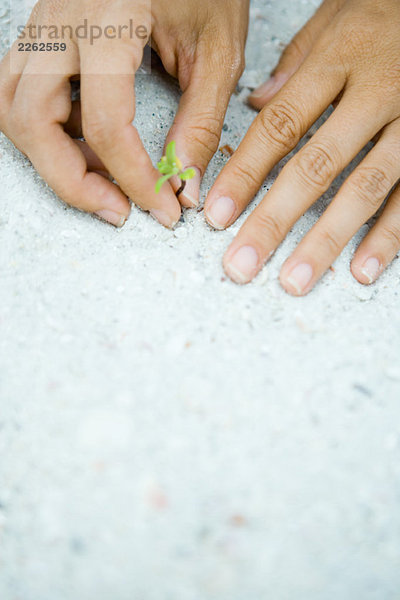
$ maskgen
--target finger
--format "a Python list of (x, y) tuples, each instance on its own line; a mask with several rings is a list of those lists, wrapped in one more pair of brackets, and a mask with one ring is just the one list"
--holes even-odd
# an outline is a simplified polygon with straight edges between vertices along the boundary
[[(400, 177), (400, 168), (398, 164), (398, 156), (400, 149), (400, 128), (398, 124), (395, 136), (389, 128), (380, 141), (347, 179), (324, 214), (305, 237), (282, 268), (280, 279), (283, 286), (290, 294), (303, 295), (309, 292), (324, 273), (331, 265), (351, 239), (365, 222), (374, 215)], [(386, 252), (390, 254), (386, 262), (382, 262), (384, 256), (379, 252), (379, 269), (376, 274), (380, 273), (380, 267), (391, 261), (399, 246), (390, 248), (386, 247)], [(359, 271), (364, 283), (366, 278), (365, 269), (362, 262)], [(396, 246), (396, 225), (394, 225), (392, 246)], [(367, 266), (367, 271), (375, 263), (370, 262)], [(383, 221), (381, 227), (387, 227), (388, 223)], [(396, 199), (392, 210), (396, 213)], [(358, 263), (353, 264), (355, 269)]]
[(173, 227), (180, 218), (180, 205), (170, 185), (164, 185), (160, 193), (156, 194), (155, 187), (159, 176), (146, 152), (136, 129), (132, 124), (135, 111), (134, 84), (134, 74), (141, 62), (142, 48), (127, 44), (113, 45), (112, 50), (107, 44), (107, 40), (99, 40), (95, 48), (86, 43), (81, 48), (81, 98), (83, 129), (85, 139), (100, 158), (126, 194), (143, 209), (148, 210), (159, 222), (168, 227)]
[(9, 64), (10, 58), (8, 53), (5, 57), (0, 63), (0, 130), (6, 132), (7, 128), (8, 120), (8, 115), (11, 107), (13, 95), (10, 91), (10, 85), (9, 81), (10, 73)]
[[(382, 213), (377, 222), (363, 240), (355, 253), (351, 265), (352, 274), (360, 283), (369, 284), (375, 282), (380, 275), (396, 256), (400, 248), (400, 189), (398, 185), (391, 194)], [(397, 120), (385, 129), (380, 139), (380, 144), (390, 145), (390, 156), (392, 161), (393, 148), (399, 155), (400, 125)]]
[[(361, 112), (359, 105), (359, 93), (347, 93), (338, 108), (313, 137), (284, 168), (268, 194), (253, 212), (244, 224), (224, 257), (225, 270), (231, 278), (239, 283), (245, 283), (251, 280), (287, 234), (293, 225), (308, 208), (328, 189), (335, 178), (349, 163), (381, 127), (387, 116), (383, 109), (377, 120), (378, 108), (374, 103), (364, 107)], [(245, 265), (242, 260), (243, 246), (250, 257)]]
[(29, 26), (35, 25), (39, 7), (35, 5), (31, 13), (27, 23), (20, 35), (21, 37), (14, 41), (9, 51), (0, 63), (0, 92), (2, 100), (0, 110), (6, 105), (10, 106), (16, 90), (19, 81), (28, 61), (29, 53), (19, 51), (19, 44), (23, 39), (29, 42), (36, 41), (31, 39)]
[(67, 121), (64, 126), (64, 130), (73, 138), (83, 138), (82, 123), (81, 107), (79, 99), (71, 102), (71, 112)]
[[(62, 123), (66, 121), (70, 110), (69, 81), (65, 76), (24, 75), (19, 82), (14, 101), (13, 115), (15, 142), (18, 147), (22, 147), (39, 173), (63, 201), (82, 210), (94, 213), (116, 226), (122, 226), (130, 213), (130, 205), (125, 195), (114, 185), (99, 174), (88, 172), (85, 157), (76, 144), (63, 130)], [(27, 122), (27, 108), (29, 108), (29, 121)]]
[(346, 0), (326, 0), (301, 30), (297, 33), (283, 52), (278, 64), (271, 74), (270, 78), (253, 92), (248, 99), (254, 108), (261, 109), (283, 86), (298, 69), (307, 57), (319, 36), (325, 29), (343, 5)]
[(7, 114), (11, 106), (16, 89), (27, 61), (27, 55), (23, 52), (18, 52), (17, 47), (17, 40), (0, 63), (0, 114)]
[(390, 197), (384, 210), (376, 225), (372, 229), (365, 238), (359, 247), (353, 260), (351, 266), (352, 273), (359, 282), (367, 285), (375, 282), (381, 274), (393, 260), (400, 250), (400, 189), (398, 186)]
[[(199, 56), (194, 65), (191, 73), (189, 82), (182, 96), (177, 114), (166, 141), (166, 145), (171, 141), (176, 141), (177, 155), (182, 161), (184, 169), (191, 167), (196, 169), (196, 177), (187, 182), (184, 192), (180, 195), (179, 199), (184, 206), (189, 207), (197, 206), (199, 202), (200, 181), (211, 159), (218, 148), (220, 138), (228, 103), (243, 69), (242, 57), (233, 54), (228, 54), (225, 60), (216, 64), (214, 48), (208, 44), (206, 50)], [(175, 191), (180, 187), (181, 181), (177, 178), (171, 182)], [(213, 54), (209, 53), (212, 48)]]
[(109, 174), (104, 164), (100, 159), (89, 146), (86, 142), (79, 140), (74, 140), (74, 142), (84, 156), (86, 160), (87, 166), (88, 171), (98, 172), (104, 176), (109, 177)]
[(315, 51), (296, 73), (288, 84), (258, 115), (235, 153), (221, 172), (211, 190), (205, 204), (205, 215), (208, 222), (216, 229), (222, 229), (232, 224), (252, 199), (275, 164), (295, 147), (301, 138), (343, 88), (345, 81), (345, 74), (332, 56), (327, 57), (321, 48), (320, 52)]

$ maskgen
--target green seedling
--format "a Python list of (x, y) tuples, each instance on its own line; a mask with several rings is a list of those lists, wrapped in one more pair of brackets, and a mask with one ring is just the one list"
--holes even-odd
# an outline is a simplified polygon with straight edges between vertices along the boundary
[(191, 168), (184, 170), (182, 163), (176, 155), (175, 148), (175, 141), (171, 141), (167, 146), (166, 151), (166, 155), (162, 157), (157, 167), (162, 176), (157, 182), (155, 189), (156, 193), (159, 193), (163, 184), (171, 178), (175, 176), (179, 177), (182, 181), (182, 185), (176, 193), (177, 197), (182, 193), (186, 185), (186, 181), (192, 179), (196, 174), (195, 170)]

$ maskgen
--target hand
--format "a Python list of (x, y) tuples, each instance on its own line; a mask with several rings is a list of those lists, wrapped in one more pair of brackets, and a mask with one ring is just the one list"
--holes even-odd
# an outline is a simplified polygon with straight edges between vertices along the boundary
[[(285, 166), (268, 194), (248, 218), (225, 254), (224, 267), (228, 275), (237, 283), (247, 283), (254, 277), (303, 213), (328, 189), (333, 181), (369, 141), (378, 135), (376, 144), (345, 182), (327, 210), (298, 246), (281, 270), (280, 280), (285, 290), (296, 296), (308, 293), (357, 231), (377, 211), (400, 178), (400, 3), (396, 0), (326, 0), (315, 15), (289, 45), (271, 79), (250, 97), (251, 104), (262, 109), (237, 150), (215, 182), (205, 205), (206, 216), (210, 224), (221, 229), (233, 223), (255, 195), (271, 168), (294, 148), (310, 127), (336, 98), (336, 109), (313, 137)], [(351, 265), (353, 276), (363, 284), (373, 283), (400, 249), (400, 188), (392, 192), (382, 215), (358, 248)]]
[[(41, 0), (35, 7), (24, 32), (25, 38), (17, 40), (0, 65), (0, 128), (31, 161), (39, 173), (65, 202), (82, 210), (95, 213), (116, 226), (122, 226), (130, 212), (129, 197), (142, 208), (147, 210), (165, 226), (171, 227), (180, 219), (181, 208), (172, 187), (165, 184), (160, 194), (154, 193), (159, 174), (154, 168), (132, 123), (135, 113), (134, 78), (142, 58), (143, 48), (149, 39), (159, 54), (167, 71), (179, 79), (183, 93), (176, 118), (167, 140), (176, 139), (177, 153), (186, 167), (194, 166), (198, 176), (188, 184), (180, 199), (185, 207), (198, 204), (200, 179), (217, 147), (228, 102), (242, 71), (248, 14), (248, 0), (222, 0), (216, 4), (213, 0), (177, 0), (167, 3), (161, 0), (87, 1)], [(72, 28), (72, 40), (67, 32), (62, 40), (66, 45), (65, 51), (18, 52), (18, 42), (52, 43), (49, 26)], [(70, 80), (80, 74), (81, 82), (81, 102), (71, 102)], [(89, 27), (96, 26), (95, 39), (82, 39), (82, 29), (76, 34), (86, 19)], [(81, 137), (83, 132), (85, 142), (71, 139)], [(132, 36), (127, 25), (134, 23)], [(41, 39), (35, 39), (40, 27)], [(109, 180), (110, 173), (118, 185)]]

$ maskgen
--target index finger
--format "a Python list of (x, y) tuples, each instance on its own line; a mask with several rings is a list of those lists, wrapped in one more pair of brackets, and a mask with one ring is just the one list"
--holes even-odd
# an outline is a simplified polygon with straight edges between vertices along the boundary
[(180, 205), (170, 185), (164, 185), (160, 193), (156, 195), (155, 186), (159, 176), (150, 159), (140, 139), (138, 132), (132, 123), (135, 113), (134, 77), (141, 61), (143, 44), (138, 40), (111, 40), (103, 38), (91, 46), (86, 40), (80, 47), (81, 57), (81, 99), (83, 132), (86, 140), (99, 157), (116, 180), (123, 191), (140, 207), (147, 210), (165, 226), (172, 227), (179, 220), (181, 212)]

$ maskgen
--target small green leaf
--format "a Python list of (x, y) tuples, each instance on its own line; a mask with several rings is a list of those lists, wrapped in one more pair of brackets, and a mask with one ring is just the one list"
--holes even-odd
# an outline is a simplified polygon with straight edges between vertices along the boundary
[(172, 174), (168, 174), (160, 178), (157, 182), (155, 188), (155, 190), (157, 194), (160, 192), (161, 188), (165, 182), (169, 180), (172, 176)]
[(182, 173), (179, 174), (180, 179), (184, 181), (189, 180), (195, 177), (196, 173), (196, 171), (192, 168), (190, 168), (188, 169)]
[(166, 151), (166, 157), (169, 164), (171, 165), (175, 162), (176, 158), (176, 154), (175, 147), (176, 146), (175, 141), (171, 141), (167, 146)]
[(165, 163), (158, 163), (157, 167), (158, 167), (159, 172), (162, 174), (167, 174), (171, 172), (171, 166)]

